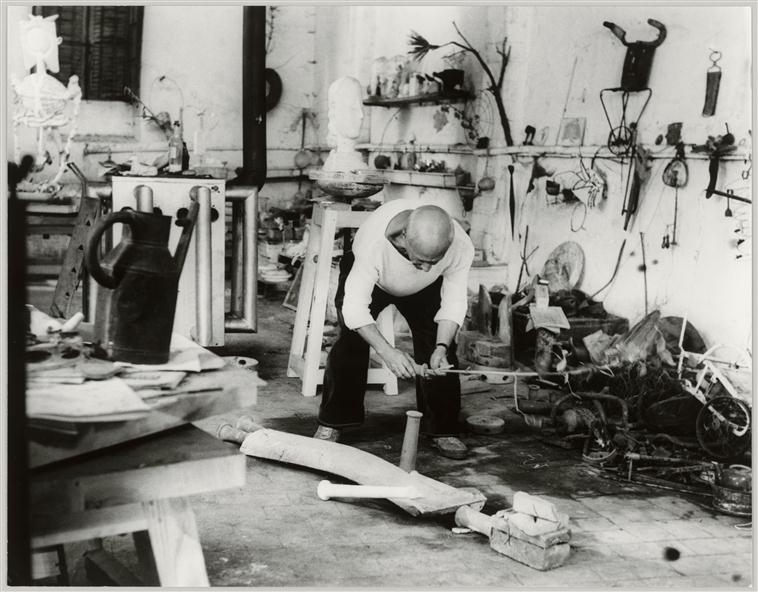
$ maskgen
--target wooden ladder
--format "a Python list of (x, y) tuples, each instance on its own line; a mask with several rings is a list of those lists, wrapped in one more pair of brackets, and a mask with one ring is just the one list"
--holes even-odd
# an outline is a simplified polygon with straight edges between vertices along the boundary
[(75, 311), (70, 310), (79, 284), (83, 278), (82, 310), (86, 320), (90, 320), (87, 284), (88, 280), (84, 264), (84, 256), (87, 240), (94, 224), (101, 214), (101, 199), (88, 197), (87, 183), (86, 179), (78, 167), (73, 163), (69, 162), (67, 166), (79, 179), (82, 187), (79, 210), (67, 248), (63, 258), (50, 311), (51, 317), (69, 319)]

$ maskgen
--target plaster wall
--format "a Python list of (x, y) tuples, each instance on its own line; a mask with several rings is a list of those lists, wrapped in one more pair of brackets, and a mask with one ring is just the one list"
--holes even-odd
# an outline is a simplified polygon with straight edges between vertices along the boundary
[[(231, 172), (242, 163), (242, 113), (241, 109), (242, 39), (242, 5), (149, 5), (145, 7), (140, 88), (138, 94), (154, 113), (166, 110), (174, 120), (179, 119), (183, 104), (184, 137), (190, 151), (194, 152), (196, 133), (200, 128), (199, 110), (204, 111), (207, 155), (223, 162)], [(293, 168), (294, 156), (300, 146), (302, 132), (298, 118), (303, 108), (315, 108), (314, 79), (314, 8), (306, 6), (282, 6), (276, 8), (273, 23), (274, 30), (267, 57), (267, 66), (275, 69), (283, 80), (283, 92), (279, 104), (267, 113), (268, 169)], [(77, 138), (72, 148), (72, 156), (90, 179), (97, 179), (102, 171), (98, 164), (111, 151), (114, 161), (123, 162), (133, 155), (148, 163), (167, 150), (165, 136), (155, 125), (139, 117), (139, 110), (123, 102), (83, 101), (78, 121)], [(24, 77), (17, 23), (31, 12), (30, 6), (9, 7), (7, 24), (8, 76)], [(296, 183), (268, 183), (264, 192), (284, 195), (294, 193)], [(34, 135), (21, 128), (18, 139), (23, 150), (34, 150)], [(313, 126), (307, 126), (304, 143), (315, 146), (317, 140)], [(6, 136), (9, 153), (13, 154), (14, 140), (10, 124)], [(11, 106), (13, 95), (9, 85), (6, 96)]]
[[(584, 274), (579, 287), (591, 295), (611, 278), (622, 241), (627, 240), (615, 282), (598, 295), (609, 311), (636, 322), (646, 313), (641, 241), (645, 241), (648, 310), (659, 309), (663, 315), (685, 316), (699, 329), (710, 346), (722, 342), (748, 348), (752, 338), (751, 206), (731, 201), (732, 217), (725, 217), (726, 201), (723, 197), (704, 198), (708, 180), (708, 160), (689, 151), (692, 144), (703, 144), (709, 135), (717, 136), (732, 131), (739, 145), (734, 158), (721, 163), (717, 187), (751, 199), (752, 177), (744, 181), (740, 175), (749, 167), (744, 159), (752, 149), (750, 11), (744, 7), (570, 7), (513, 7), (510, 21), (519, 25), (511, 30), (512, 54), (506, 85), (510, 87), (511, 74), (522, 84), (522, 102), (507, 103), (514, 132), (521, 132), (527, 124), (547, 129), (547, 157), (539, 161), (566, 187), (578, 183), (582, 172), (577, 157), (549, 157), (564, 110), (566, 117), (586, 117), (584, 164), (589, 167), (594, 151), (605, 144), (610, 130), (599, 99), (599, 89), (619, 86), (625, 47), (601, 23), (607, 19), (626, 30), (628, 41), (655, 39), (657, 32), (645, 22), (651, 17), (665, 24), (669, 35), (655, 53), (649, 84), (654, 93), (639, 123), (639, 139), (655, 156), (648, 182), (643, 187), (638, 210), (625, 232), (621, 213), (630, 163), (607, 160), (608, 150), (602, 149), (596, 166), (608, 176), (607, 200), (598, 199), (592, 208), (571, 204), (551, 205), (541, 179), (532, 193), (526, 192), (534, 159), (500, 154), (489, 159), (489, 172), (497, 179), (495, 190), (476, 199), (472, 219), (472, 237), (479, 242), (488, 223), (506, 227), (505, 259), (509, 262), (509, 286), (515, 290), (527, 224), (529, 228), (527, 252), (539, 245), (528, 265), (531, 272), (539, 271), (553, 248), (567, 240), (577, 241), (586, 254)], [(662, 237), (673, 229), (675, 190), (662, 183), (662, 171), (674, 154), (673, 148), (655, 142), (671, 122), (682, 122), (682, 139), (687, 145), (689, 181), (678, 193), (677, 246), (662, 249)], [(701, 116), (711, 48), (721, 51), (722, 80), (715, 116)], [(509, 219), (495, 216), (498, 202), (506, 203), (510, 176), (505, 167), (514, 163), (514, 191), (518, 205), (516, 238), (510, 239)], [(609, 100), (612, 121), (619, 121), (619, 96)], [(518, 63), (520, 54), (528, 55), (528, 63)], [(747, 241), (738, 249), (736, 240), (747, 237)], [(576, 191), (586, 205), (588, 194)], [(522, 142), (523, 134), (514, 133), (516, 143)], [(479, 158), (479, 176), (486, 159)]]
[[(746, 346), (751, 340), (751, 241), (736, 250), (736, 237), (750, 236), (751, 208), (732, 201), (733, 218), (725, 218), (725, 199), (716, 196), (706, 200), (707, 161), (688, 154), (689, 183), (679, 191), (676, 247), (661, 249), (661, 240), (673, 218), (674, 190), (662, 184), (661, 172), (674, 150), (653, 142), (673, 121), (682, 121), (684, 142), (701, 145), (708, 135), (724, 134), (727, 122), (745, 156), (750, 149), (752, 56), (749, 9), (730, 6), (526, 6), (522, 5), (410, 6), (289, 5), (276, 8), (272, 41), (266, 62), (283, 78), (282, 101), (267, 114), (268, 168), (290, 167), (301, 140), (300, 114), (303, 108), (314, 110), (318, 126), (306, 126), (305, 147), (326, 147), (326, 95), (329, 84), (339, 76), (354, 75), (366, 87), (374, 58), (406, 53), (408, 35), (413, 29), (437, 45), (457, 39), (452, 21), (495, 70), (499, 63), (497, 48), (505, 36), (511, 51), (502, 94), (516, 144), (520, 144), (527, 123), (545, 131), (545, 152), (551, 152), (562, 116), (586, 118), (585, 155), (605, 144), (609, 128), (599, 100), (599, 90), (619, 85), (625, 47), (601, 22), (610, 20), (626, 30), (628, 40), (651, 40), (658, 33), (645, 22), (652, 17), (666, 24), (668, 37), (656, 52), (649, 83), (654, 93), (640, 122), (640, 140), (657, 154), (636, 215), (625, 232), (621, 215), (628, 165), (600, 158), (596, 165), (608, 175), (608, 198), (583, 212), (570, 205), (550, 205), (541, 179), (532, 193), (525, 195), (533, 158), (521, 156), (515, 159), (514, 190), (519, 213), (515, 239), (511, 239), (507, 219), (503, 257), (508, 263), (508, 285), (515, 289), (525, 228), (529, 225), (529, 249), (540, 246), (528, 263), (532, 273), (540, 269), (551, 250), (565, 240), (575, 240), (587, 255), (580, 288), (590, 294), (610, 279), (622, 241), (627, 242), (615, 282), (599, 295), (609, 311), (637, 322), (645, 312), (640, 236), (645, 241), (648, 276), (648, 309), (689, 318), (711, 344), (723, 342)], [(156, 111), (167, 110), (175, 117), (184, 98), (185, 133), (191, 151), (198, 122), (196, 107), (206, 108), (209, 152), (232, 169), (241, 164), (241, 5), (185, 6), (152, 5), (146, 7), (140, 96)], [(364, 108), (363, 142), (395, 147), (393, 159), (413, 142), (422, 159), (444, 160), (451, 170), (460, 163), (477, 180), (486, 173), (496, 179), (496, 188), (475, 198), (473, 211), (465, 214), (476, 246), (481, 247), (485, 229), (496, 223), (497, 203), (507, 199), (512, 157), (499, 149), (505, 144), (496, 119), (490, 122), (493, 151), (472, 153), (457, 119), (440, 126), (437, 105), (424, 105), (401, 109)], [(74, 145), (89, 177), (97, 178), (97, 163), (111, 146), (118, 161), (135, 152), (151, 160), (163, 150), (161, 135), (125, 104), (93, 102), (82, 106), (79, 142)], [(710, 48), (721, 50), (723, 78), (715, 117), (701, 117)], [(381, 197), (428, 195), (463, 216), (456, 191), (393, 185), (386, 188)], [(718, 186), (751, 198), (752, 179), (740, 179), (746, 164), (738, 158), (721, 163)], [(29, 7), (8, 8), (8, 75), (22, 75), (15, 22)], [(548, 155), (542, 163), (566, 184), (579, 169), (577, 155), (570, 150), (559, 158)], [(268, 182), (262, 194), (275, 202), (289, 199), (297, 189), (297, 182)], [(482, 89), (482, 70), (467, 56), (467, 85), (475, 91)], [(420, 65), (423, 71), (439, 71), (449, 47), (431, 53)], [(618, 113), (610, 103), (611, 119), (616, 122)], [(745, 234), (733, 232), (742, 224)]]

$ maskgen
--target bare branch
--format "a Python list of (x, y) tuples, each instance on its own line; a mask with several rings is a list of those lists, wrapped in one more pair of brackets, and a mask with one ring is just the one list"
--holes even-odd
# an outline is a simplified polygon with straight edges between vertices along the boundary
[(498, 88), (502, 88), (504, 80), (504, 76), (505, 72), (509, 59), (510, 53), (510, 49), (506, 52), (507, 37), (504, 37), (502, 44), (502, 48), (498, 48), (497, 51), (501, 58), (501, 65), (499, 74), (498, 79)]

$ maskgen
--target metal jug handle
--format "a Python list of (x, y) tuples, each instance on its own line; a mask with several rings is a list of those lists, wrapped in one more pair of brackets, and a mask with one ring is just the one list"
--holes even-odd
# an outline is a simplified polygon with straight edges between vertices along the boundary
[(100, 241), (103, 233), (115, 223), (121, 223), (131, 226), (134, 222), (134, 212), (129, 210), (122, 210), (111, 214), (100, 220), (96, 224), (93, 228), (88, 240), (85, 252), (85, 263), (87, 270), (93, 279), (106, 288), (113, 289), (117, 286), (116, 281), (113, 275), (107, 273), (102, 267), (100, 257)]

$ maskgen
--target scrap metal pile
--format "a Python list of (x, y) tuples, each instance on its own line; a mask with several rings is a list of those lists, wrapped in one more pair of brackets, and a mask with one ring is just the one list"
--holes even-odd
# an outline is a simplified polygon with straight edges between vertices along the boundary
[[(529, 425), (543, 427), (546, 439), (564, 447), (581, 449), (583, 461), (602, 469), (604, 474), (685, 492), (702, 494), (712, 490), (716, 507), (729, 513), (745, 515), (750, 513), (750, 465), (752, 380), (750, 353), (719, 345), (707, 350), (694, 327), (678, 317), (661, 317), (659, 311), (653, 311), (623, 335), (608, 340), (602, 354), (603, 362), (587, 373), (566, 373), (562, 380), (539, 378), (531, 381), (528, 398), (516, 400), (517, 408)], [(586, 343), (599, 336), (587, 336)], [(729, 488), (738, 482), (737, 491)]]

